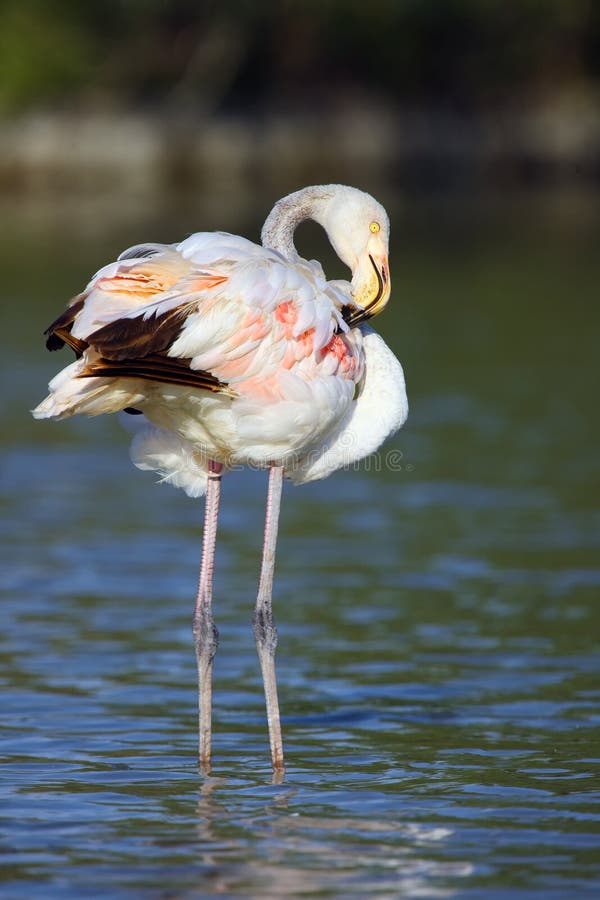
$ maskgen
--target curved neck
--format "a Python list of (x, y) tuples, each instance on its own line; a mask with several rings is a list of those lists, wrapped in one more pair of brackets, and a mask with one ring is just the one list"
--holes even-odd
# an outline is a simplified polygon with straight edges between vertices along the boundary
[(300, 223), (308, 219), (312, 219), (322, 224), (325, 210), (329, 203), (333, 194), (330, 189), (320, 186), (302, 189), (283, 198), (277, 202), (268, 216), (262, 228), (261, 237), (263, 246), (277, 251), (290, 260), (295, 260), (299, 258), (293, 240), (295, 230)]

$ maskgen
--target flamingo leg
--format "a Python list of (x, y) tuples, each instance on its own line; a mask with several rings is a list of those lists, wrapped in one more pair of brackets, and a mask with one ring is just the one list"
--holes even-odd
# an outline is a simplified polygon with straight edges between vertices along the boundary
[(210, 460), (209, 467), (205, 511), (201, 564), (198, 590), (193, 619), (193, 627), (199, 682), (199, 766), (206, 775), (210, 772), (211, 742), (212, 672), (214, 658), (218, 644), (218, 634), (212, 611), (212, 592), (215, 550), (221, 483), (222, 464)]
[(258, 592), (253, 621), (253, 627), (264, 685), (272, 763), (274, 772), (284, 772), (284, 760), (275, 669), (275, 652), (277, 645), (277, 635), (272, 608), (272, 589), (283, 475), (283, 468), (279, 466), (271, 466), (269, 474), (269, 483), (266, 508), (263, 553)]

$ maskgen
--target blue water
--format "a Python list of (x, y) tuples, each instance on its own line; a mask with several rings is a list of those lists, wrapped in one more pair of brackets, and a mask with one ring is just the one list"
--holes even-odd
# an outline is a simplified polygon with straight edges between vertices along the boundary
[[(309, 487), (285, 487), (274, 605), (279, 628), (278, 675), (288, 769), (283, 784), (272, 783), (261, 685), (250, 623), (258, 572), (265, 485), (261, 473), (234, 473), (224, 480), (214, 608), (222, 639), (215, 663), (213, 773), (202, 778), (196, 768), (196, 675), (190, 624), (201, 545), (202, 505), (138, 472), (127, 462), (127, 436), (113, 420), (33, 423), (25, 412), (38, 401), (51, 374), (68, 357), (46, 356), (38, 334), (67, 297), (114, 249), (145, 238), (167, 239), (192, 228), (192, 222), (149, 234), (141, 222), (127, 223), (108, 240), (100, 222), (95, 233), (17, 220), (4, 263), (9, 346), (3, 360), (2, 514), (1, 757), (0, 896), (9, 898), (394, 897), (539, 898), (600, 896), (598, 737), (599, 528), (595, 380), (598, 310), (597, 219), (582, 215), (566, 220), (534, 210), (457, 211), (460, 235), (448, 207), (408, 210), (400, 215), (407, 235), (394, 252), (394, 301), (380, 328), (406, 365), (412, 409), (408, 426), (369, 465)], [(27, 266), (23, 246), (40, 246), (44, 272)]]

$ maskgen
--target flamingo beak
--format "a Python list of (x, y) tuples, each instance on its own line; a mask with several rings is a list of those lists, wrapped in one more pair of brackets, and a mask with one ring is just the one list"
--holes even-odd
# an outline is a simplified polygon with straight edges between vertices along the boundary
[(351, 327), (358, 325), (378, 314), (384, 309), (390, 297), (391, 285), (387, 251), (378, 252), (374, 249), (362, 258), (353, 282), (353, 299), (356, 306), (349, 306), (345, 308), (344, 318)]
[(386, 306), (390, 296), (391, 290), (391, 283), (390, 279), (388, 258), (387, 254), (376, 256), (369, 253), (369, 259), (374, 271), (377, 282), (377, 288), (374, 296), (367, 304), (365, 308), (368, 312), (369, 317), (373, 317), (382, 311)]

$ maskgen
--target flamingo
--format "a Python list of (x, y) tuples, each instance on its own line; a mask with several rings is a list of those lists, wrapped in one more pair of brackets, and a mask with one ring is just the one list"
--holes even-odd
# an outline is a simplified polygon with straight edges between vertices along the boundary
[[(225, 232), (196, 232), (177, 244), (144, 243), (129, 249), (99, 271), (46, 331), (48, 350), (69, 346), (77, 358), (50, 381), (48, 396), (32, 411), (35, 418), (61, 419), (80, 413), (90, 416), (121, 411), (140, 415), (130, 453), (136, 467), (157, 472), (163, 481), (183, 489), (191, 498), (206, 494), (201, 566), (192, 626), (198, 671), (199, 760), (202, 771), (211, 771), (212, 668), (219, 638), (212, 610), (213, 572), (221, 482), (225, 471), (241, 464), (269, 469), (262, 559), (253, 626), (264, 686), (272, 766), (276, 773), (285, 769), (275, 668), (276, 630), (272, 608), (272, 588), (283, 476), (298, 484), (319, 479), (370, 454), (404, 423), (408, 409), (402, 366), (380, 336), (366, 323), (384, 309), (391, 293), (388, 260), (389, 220), (384, 208), (368, 194), (343, 184), (306, 187), (278, 201), (263, 224), (261, 245)], [(337, 255), (351, 269), (352, 281), (328, 281), (319, 262), (300, 258), (293, 241), (295, 227), (308, 218), (322, 225)]]

